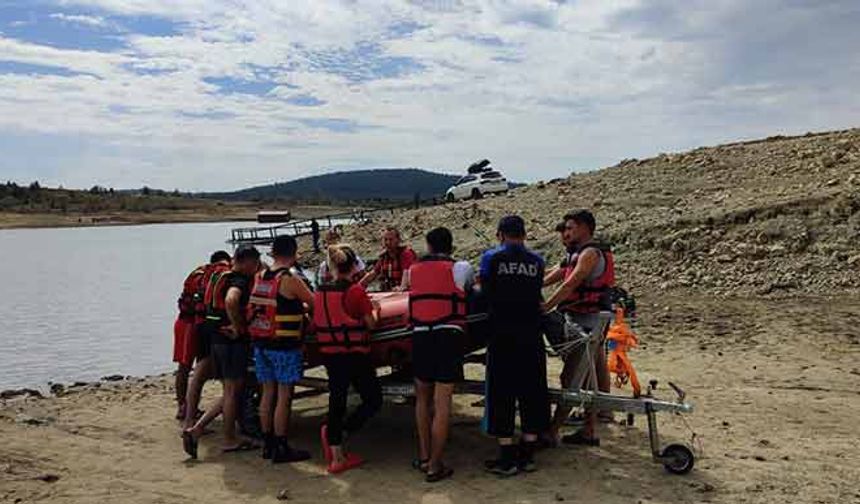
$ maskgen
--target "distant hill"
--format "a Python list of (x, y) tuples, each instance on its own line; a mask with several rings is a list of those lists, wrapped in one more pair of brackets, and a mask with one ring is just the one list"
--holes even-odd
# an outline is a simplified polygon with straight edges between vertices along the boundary
[(436, 197), (443, 197), (446, 190), (461, 177), (454, 175), (441, 174), (413, 168), (406, 169), (375, 169), (333, 173), (308, 177), (286, 182), (254, 187), (231, 192), (215, 193), (206, 193), (206, 197), (235, 201), (258, 201), (289, 200), (322, 202), (341, 201), (394, 200), (404, 201), (413, 199), (417, 192), (422, 200)]

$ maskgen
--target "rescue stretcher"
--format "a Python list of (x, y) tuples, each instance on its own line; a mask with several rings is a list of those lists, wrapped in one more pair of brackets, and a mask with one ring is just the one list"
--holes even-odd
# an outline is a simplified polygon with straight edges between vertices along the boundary
[[(654, 393), (657, 387), (655, 379), (650, 382), (645, 393), (635, 397), (625, 396), (597, 391), (594, 359), (605, 342), (606, 329), (614, 316), (609, 312), (600, 312), (600, 325), (588, 333), (581, 331), (577, 338), (569, 339), (561, 345), (553, 345), (553, 350), (562, 353), (577, 345), (587, 345), (586, 359), (581, 359), (574, 375), (574, 383), (567, 389), (549, 388), (550, 401), (584, 409), (596, 408), (600, 411), (620, 412), (626, 414), (626, 424), (633, 425), (634, 415), (646, 415), (649, 441), (653, 460), (664, 465), (667, 471), (676, 474), (686, 474), (693, 468), (695, 456), (691, 444), (675, 444), (662, 445), (657, 426), (657, 413), (686, 414), (693, 412), (693, 406), (686, 401), (686, 393), (671, 382), (670, 387), (676, 396), (673, 400), (660, 399)], [(409, 367), (411, 359), (411, 340), (412, 330), (409, 324), (409, 311), (408, 293), (387, 292), (370, 294), (372, 300), (380, 305), (380, 326), (372, 333), (371, 356), (377, 368), (390, 368), (391, 372), (380, 377), (384, 395), (390, 397), (414, 397), (415, 391)], [(485, 348), (488, 329), (486, 312), (478, 303), (472, 302), (467, 320), (466, 363), (485, 364), (485, 353), (478, 353)], [(318, 395), (327, 392), (327, 379), (305, 376), (298, 385), (308, 389), (297, 393), (296, 398)], [(306, 370), (323, 365), (316, 345), (312, 327), (305, 336)], [(455, 393), (484, 396), (484, 382), (480, 380), (465, 380), (456, 386)]]

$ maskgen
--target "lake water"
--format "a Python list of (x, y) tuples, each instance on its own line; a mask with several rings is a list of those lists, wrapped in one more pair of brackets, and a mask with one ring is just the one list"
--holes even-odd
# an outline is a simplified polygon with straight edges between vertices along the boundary
[(59, 383), (94, 380), (109, 374), (144, 375), (172, 370), (172, 327), (176, 314), (176, 303), (184, 278), (194, 267), (207, 261), (211, 252), (218, 249), (233, 250), (225, 242), (230, 228), (249, 225), (245, 223), (174, 224), (85, 228), (0, 230), (0, 345), (0, 390), (19, 387), (43, 387), (50, 381)]

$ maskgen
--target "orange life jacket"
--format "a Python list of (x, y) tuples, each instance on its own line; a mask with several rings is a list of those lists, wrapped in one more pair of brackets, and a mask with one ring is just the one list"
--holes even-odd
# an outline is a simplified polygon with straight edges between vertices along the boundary
[(393, 258), (387, 250), (381, 253), (378, 258), (379, 268), (381, 272), (381, 287), (383, 291), (389, 291), (401, 285), (404, 270), (403, 263), (403, 256), (407, 253), (413, 253), (410, 248), (405, 246), (401, 246)]
[(599, 277), (584, 282), (563, 301), (559, 305), (561, 310), (576, 313), (595, 313), (601, 310), (610, 308), (610, 303), (607, 302), (607, 297), (610, 291), (616, 285), (615, 273), (614, 256), (609, 246), (595, 242), (590, 242), (578, 248), (577, 252), (571, 255), (565, 270), (565, 279), (569, 278), (574, 272), (579, 256), (587, 249), (592, 248), (596, 250), (603, 256), (605, 265), (604, 271)]
[(410, 315), (410, 322), (415, 326), (434, 326), (442, 324), (450, 324), (465, 327), (466, 308), (466, 293), (454, 283), (453, 272), (454, 261), (450, 258), (429, 256), (412, 265), (409, 271), (410, 279), (409, 311)]
[(229, 324), (229, 320), (227, 316), (225, 303), (230, 277), (235, 274), (230, 267), (225, 266), (225, 268), (218, 268), (213, 271), (207, 284), (204, 295), (205, 317), (206, 321), (216, 322), (221, 326)]
[(345, 296), (350, 284), (343, 282), (338, 283), (321, 285), (314, 294), (314, 313), (313, 317), (316, 333), (316, 341), (320, 347), (319, 351), (324, 354), (355, 353), (370, 353), (370, 334), (363, 321), (353, 318), (345, 310)]
[(617, 387), (621, 387), (629, 382), (633, 390), (634, 397), (639, 397), (641, 393), (641, 387), (631, 361), (627, 354), (627, 349), (638, 346), (638, 339), (624, 319), (624, 312), (623, 308), (617, 308), (614, 321), (610, 326), (606, 337), (610, 351), (607, 358), (608, 371), (615, 374), (615, 382)]
[(199, 313), (199, 305), (202, 301), (201, 288), (201, 284), (203, 288), (205, 292), (205, 284), (202, 282), (205, 277), (207, 264), (196, 268), (187, 276), (183, 284), (183, 289), (177, 302), (180, 318), (188, 319), (197, 317)]
[(262, 340), (267, 339), (282, 338), (301, 339), (304, 314), (301, 302), (279, 302), (279, 289), (282, 278), (290, 275), (288, 267), (275, 270), (268, 269), (258, 272), (255, 276), (247, 307), (248, 332), (252, 339)]

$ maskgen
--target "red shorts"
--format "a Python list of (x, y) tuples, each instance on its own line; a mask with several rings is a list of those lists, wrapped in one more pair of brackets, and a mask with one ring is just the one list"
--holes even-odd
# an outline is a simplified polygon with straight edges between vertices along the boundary
[(181, 318), (177, 318), (174, 325), (174, 336), (173, 359), (174, 362), (190, 367), (193, 363), (197, 353), (197, 326), (194, 321)]

